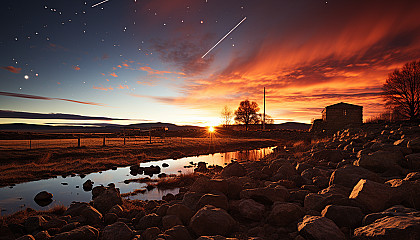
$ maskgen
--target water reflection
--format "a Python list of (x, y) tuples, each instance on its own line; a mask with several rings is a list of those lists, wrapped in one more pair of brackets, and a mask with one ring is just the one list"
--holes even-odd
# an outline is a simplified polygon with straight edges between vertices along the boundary
[[(121, 193), (126, 193), (131, 192), (136, 189), (142, 189), (146, 187), (146, 183), (128, 182), (123, 181), (134, 177), (133, 176), (129, 167), (125, 167), (85, 175), (70, 177), (65, 177), (59, 176), (54, 178), (18, 184), (12, 187), (6, 187), (0, 188), (0, 206), (2, 215), (12, 213), (27, 207), (39, 210), (45, 210), (57, 205), (70, 205), (72, 201), (78, 201), (87, 202), (91, 200), (91, 192), (83, 189), (83, 183), (89, 179), (94, 182), (94, 186), (102, 185), (106, 186), (110, 183), (114, 183)], [(241, 161), (244, 160), (257, 160), (272, 152), (272, 148), (264, 148), (262, 149), (237, 151), (237, 152), (218, 153), (214, 154), (182, 158), (175, 160), (171, 159), (149, 162), (140, 164), (140, 167), (145, 168), (152, 166), (160, 166), (160, 172), (167, 174), (192, 173), (194, 168), (187, 166), (197, 165), (198, 162), (206, 162), (208, 166), (213, 165), (225, 166), (233, 160)], [(168, 193), (177, 194), (179, 189), (165, 190), (163, 191), (155, 188), (147, 191), (143, 194), (127, 197), (128, 199), (151, 200), (158, 200)], [(48, 191), (54, 195), (51, 203), (35, 203), (34, 196), (41, 191)], [(136, 174), (136, 177), (146, 177), (143, 170), (142, 174)], [(158, 178), (157, 174), (148, 174), (152, 178)]]

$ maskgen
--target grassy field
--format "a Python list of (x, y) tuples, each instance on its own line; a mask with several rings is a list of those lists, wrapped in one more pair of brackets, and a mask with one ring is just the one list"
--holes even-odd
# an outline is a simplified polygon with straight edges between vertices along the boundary
[(153, 160), (191, 156), (214, 153), (266, 147), (277, 145), (278, 141), (270, 139), (220, 137), (206, 138), (182, 138), (178, 137), (164, 138), (154, 138), (151, 144), (148, 137), (140, 138), (126, 138), (126, 145), (123, 138), (107, 138), (105, 147), (102, 138), (81, 138), (81, 148), (77, 147), (77, 139), (54, 139), (32, 140), (32, 149), (29, 149), (29, 140), (0, 140), (0, 186), (4, 186), (29, 181), (48, 178), (55, 176), (96, 172), (116, 167), (127, 166)]

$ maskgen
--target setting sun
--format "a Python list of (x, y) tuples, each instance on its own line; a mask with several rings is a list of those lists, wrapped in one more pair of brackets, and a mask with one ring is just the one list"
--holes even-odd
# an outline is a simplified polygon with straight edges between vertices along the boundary
[(210, 126), (208, 129), (209, 132), (212, 133), (216, 130), (215, 129), (213, 126)]

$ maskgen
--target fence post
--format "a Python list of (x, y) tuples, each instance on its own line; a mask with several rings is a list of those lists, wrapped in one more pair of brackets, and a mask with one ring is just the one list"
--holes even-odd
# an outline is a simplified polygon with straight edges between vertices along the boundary
[(81, 137), (79, 135), (78, 140), (78, 148), (82, 147), (81, 146)]
[(151, 145), (152, 142), (151, 129), (150, 127), (149, 132), (149, 142)]

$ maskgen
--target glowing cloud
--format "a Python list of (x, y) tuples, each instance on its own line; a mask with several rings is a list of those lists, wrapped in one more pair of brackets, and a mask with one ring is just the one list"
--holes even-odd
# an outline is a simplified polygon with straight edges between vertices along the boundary
[(9, 71), (13, 73), (20, 73), (21, 69), (22, 68), (18, 68), (11, 66), (3, 66), (5, 67), (0, 67), (2, 69)]

